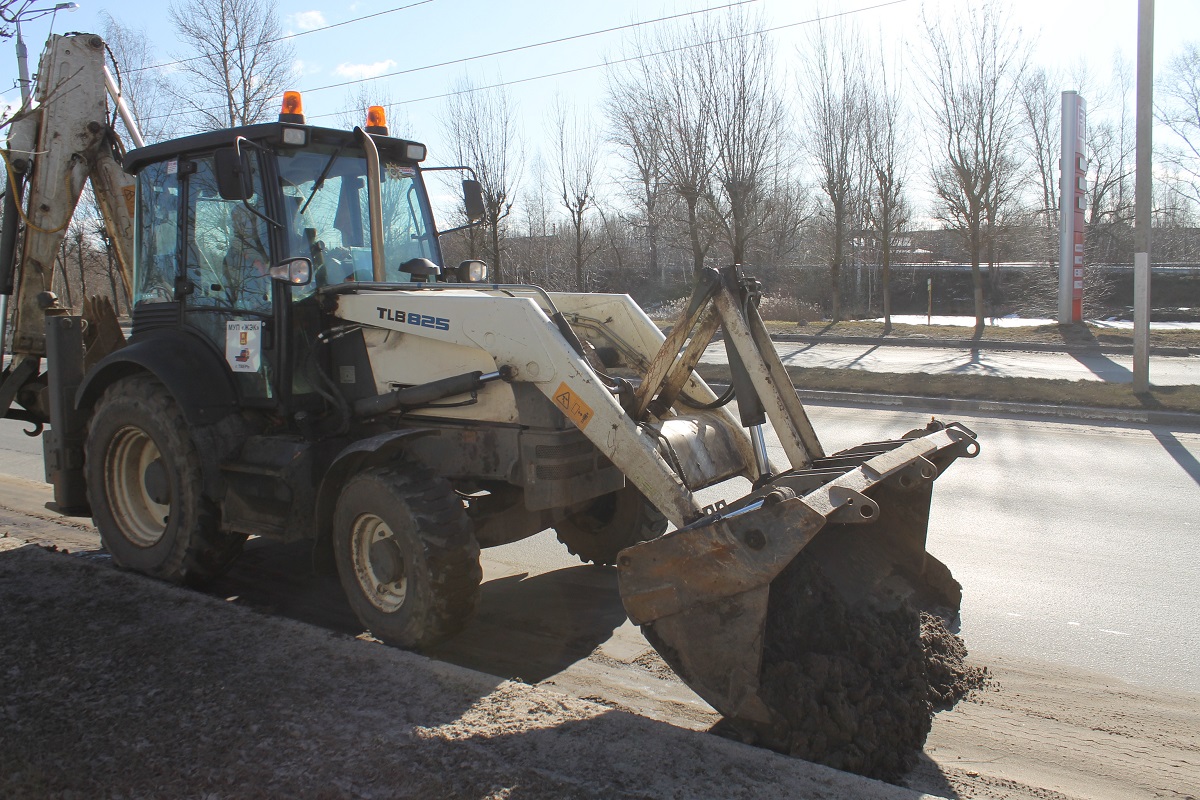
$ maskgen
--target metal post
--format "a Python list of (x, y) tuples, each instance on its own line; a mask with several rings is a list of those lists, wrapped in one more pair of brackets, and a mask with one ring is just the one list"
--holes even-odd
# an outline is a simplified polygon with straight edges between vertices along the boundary
[(1060, 238), (1058, 322), (1064, 325), (1082, 321), (1082, 316), (1087, 162), (1085, 152), (1086, 130), (1086, 102), (1076, 91), (1063, 91), (1062, 96), (1059, 213)]
[(28, 105), (30, 97), (30, 80), (28, 70), (28, 55), (26, 46), (21, 33), (20, 19), (19, 15), (15, 22), (17, 59), (19, 80), (18, 81), (23, 105)]
[(1138, 0), (1138, 36), (1136, 90), (1136, 154), (1135, 209), (1134, 298), (1134, 313), (1135, 319), (1132, 387), (1134, 392), (1143, 393), (1149, 391), (1149, 337), (1152, 174), (1153, 42), (1154, 0)]
[[(30, 100), (30, 81), (27, 62), (28, 58), (27, 48), (22, 37), (19, 14), (15, 21), (17, 62), (18, 68), (18, 81), (22, 103), (22, 109), (28, 108)], [(8, 306), (9, 295), (0, 293), (0, 363), (7, 349)], [(21, 201), (13, 195), (11, 203), (6, 203), (6, 210), (16, 211), (15, 204)], [(8, 184), (6, 194), (15, 195), (16, 187), (13, 181), (6, 181)]]

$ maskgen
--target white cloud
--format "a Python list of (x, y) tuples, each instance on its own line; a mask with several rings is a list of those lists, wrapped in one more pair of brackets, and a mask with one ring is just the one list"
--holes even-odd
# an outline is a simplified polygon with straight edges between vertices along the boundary
[(334, 71), (337, 76), (352, 79), (365, 79), (374, 78), (394, 69), (398, 63), (391, 59), (368, 64), (356, 64), (344, 63), (337, 66)]
[(295, 13), (289, 17), (291, 24), (301, 30), (311, 30), (326, 26), (326, 21), (321, 11), (317, 10), (312, 10)]
[(322, 72), (321, 65), (301, 59), (296, 59), (293, 64), (293, 74), (300, 77), (318, 74)]

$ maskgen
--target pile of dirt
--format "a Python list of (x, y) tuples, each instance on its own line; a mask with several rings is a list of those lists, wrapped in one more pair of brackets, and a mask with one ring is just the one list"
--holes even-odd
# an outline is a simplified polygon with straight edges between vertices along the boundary
[(992, 681), (987, 667), (966, 663), (967, 650), (961, 638), (949, 630), (944, 619), (938, 615), (921, 612), (921, 642), (925, 657), (926, 678), (929, 684), (929, 699), (934, 711), (948, 710), (972, 692), (982, 689)]
[(904, 604), (883, 609), (868, 603), (847, 604), (812, 559), (801, 553), (773, 583), (766, 627), (760, 694), (766, 703), (785, 717), (789, 729), (786, 741), (767, 742), (768, 746), (817, 763), (887, 781), (897, 781), (913, 767), (930, 730), (933, 711), (948, 708), (986, 680), (986, 669), (965, 665), (966, 648), (938, 616), (922, 614)]

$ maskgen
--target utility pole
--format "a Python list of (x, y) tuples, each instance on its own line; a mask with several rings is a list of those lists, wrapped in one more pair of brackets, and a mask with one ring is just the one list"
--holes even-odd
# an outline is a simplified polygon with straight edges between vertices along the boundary
[(1136, 153), (1135, 208), (1134, 297), (1134, 315), (1135, 319), (1132, 388), (1135, 393), (1149, 392), (1149, 347), (1152, 151), (1153, 38), (1154, 0), (1138, 0), (1138, 35), (1136, 89)]
[(18, 82), (21, 96), (22, 106), (28, 106), (30, 99), (30, 79), (28, 69), (28, 54), (26, 45), (22, 36), (19, 15), (15, 21), (17, 62), (18, 68)]

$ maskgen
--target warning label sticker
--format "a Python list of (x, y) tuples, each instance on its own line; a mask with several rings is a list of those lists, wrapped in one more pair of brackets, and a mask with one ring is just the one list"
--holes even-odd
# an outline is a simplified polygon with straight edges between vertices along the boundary
[(556, 390), (553, 396), (554, 402), (573, 423), (581, 430), (585, 429), (593, 415), (593, 410), (574, 393), (564, 381)]

